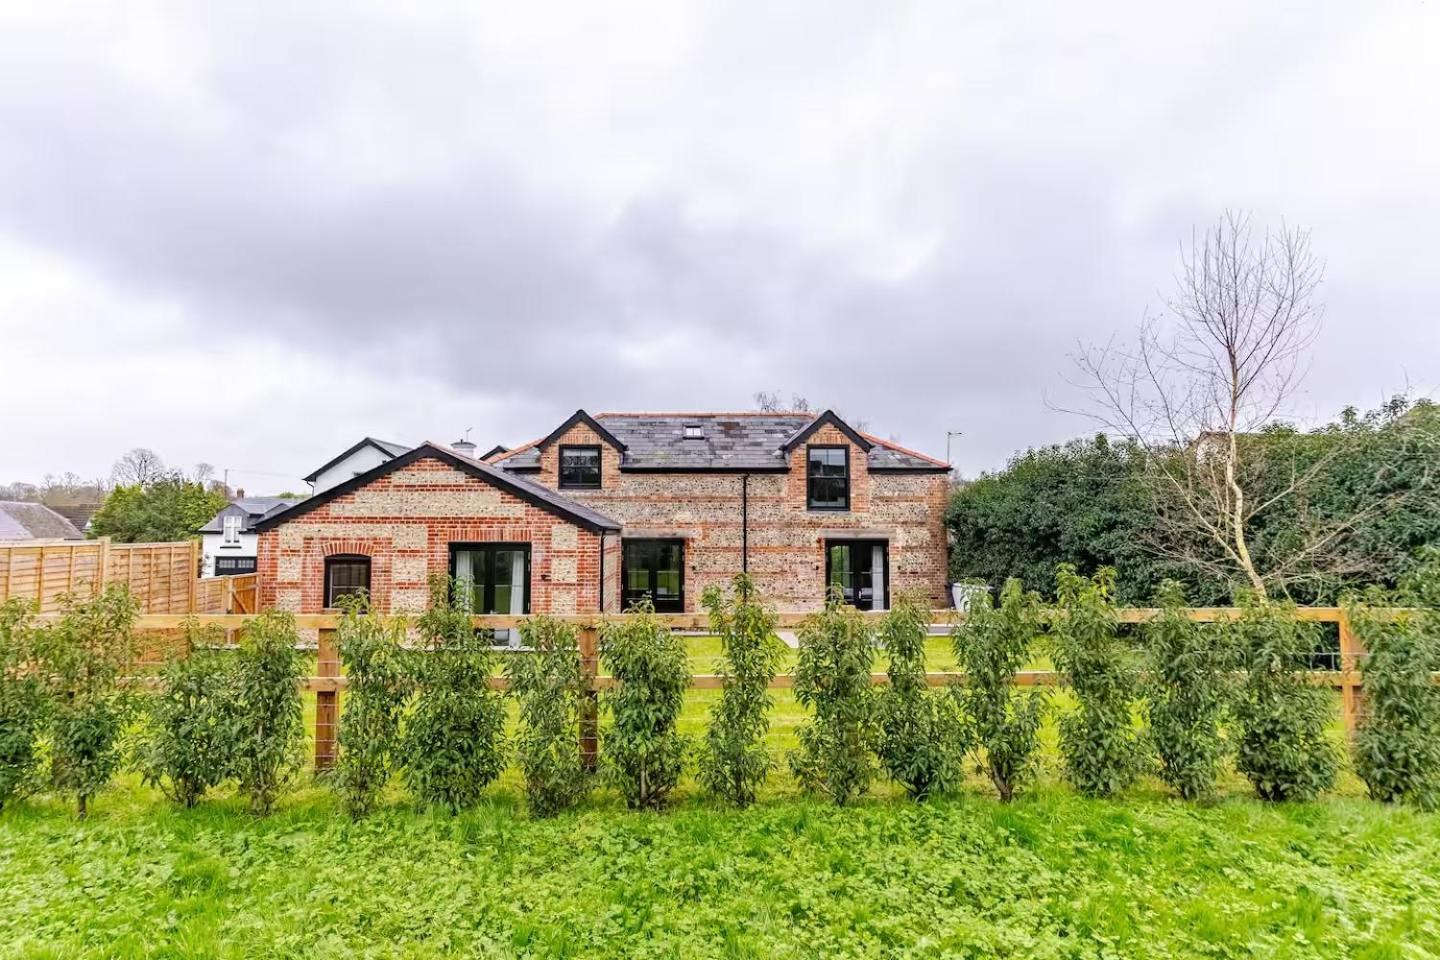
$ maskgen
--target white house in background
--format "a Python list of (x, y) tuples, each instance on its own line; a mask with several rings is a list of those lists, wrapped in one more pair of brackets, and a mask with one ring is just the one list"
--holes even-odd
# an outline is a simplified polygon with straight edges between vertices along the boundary
[(254, 524), (268, 515), (287, 508), (299, 502), (297, 498), (263, 497), (240, 497), (236, 498), (198, 531), (202, 540), (202, 577), (223, 576), (256, 572), (257, 536), (253, 529)]
[(410, 447), (400, 444), (366, 437), (303, 479), (312, 485), (312, 494), (318, 494), (353, 478), (410, 451)]

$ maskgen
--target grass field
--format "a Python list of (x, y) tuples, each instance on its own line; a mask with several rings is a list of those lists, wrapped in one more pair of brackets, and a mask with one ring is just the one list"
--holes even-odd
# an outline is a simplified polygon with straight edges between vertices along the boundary
[[(228, 790), (191, 811), (176, 810), (129, 774), (95, 800), (91, 820), (77, 824), (64, 802), (42, 796), (0, 811), (0, 958), (321, 957), (1336, 957), (1440, 957), (1440, 817), (1371, 803), (1351, 775), (1317, 805), (1267, 806), (1249, 799), (1248, 784), (1231, 773), (1214, 805), (1182, 804), (1149, 780), (1114, 801), (1083, 800), (1060, 784), (1053, 721), (1046, 725), (1040, 781), (1020, 803), (1001, 807), (978, 776), (956, 795), (918, 807), (882, 782), (858, 806), (839, 811), (801, 796), (781, 763), (753, 810), (728, 810), (704, 798), (688, 778), (665, 814), (627, 813), (612, 790), (598, 789), (580, 809), (551, 821), (532, 821), (524, 812), (517, 772), (509, 769), (480, 808), (457, 817), (415, 810), (395, 784), (379, 814), (350, 823), (327, 790), (306, 776), (270, 819), (256, 820)], [(782, 758), (805, 717), (788, 690), (776, 690), (769, 749)], [(718, 690), (690, 691), (681, 730), (698, 738)], [(694, 672), (709, 672), (717, 651), (698, 637), (690, 641)], [(935, 645), (932, 669), (945, 669), (948, 646)]]

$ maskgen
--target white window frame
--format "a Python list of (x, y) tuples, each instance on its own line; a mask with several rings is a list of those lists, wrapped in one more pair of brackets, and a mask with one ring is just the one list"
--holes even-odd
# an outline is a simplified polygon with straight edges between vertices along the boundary
[(241, 518), (233, 515), (224, 517), (222, 521), (222, 545), (239, 545), (241, 541)]

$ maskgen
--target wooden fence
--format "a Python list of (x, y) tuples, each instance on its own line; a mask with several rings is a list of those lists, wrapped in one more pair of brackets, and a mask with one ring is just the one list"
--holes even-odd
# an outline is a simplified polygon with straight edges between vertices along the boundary
[(258, 612), (258, 574), (250, 573), (199, 579), (196, 584), (193, 612), (209, 614), (253, 614)]
[[(298, 628), (318, 630), (317, 666), (315, 675), (305, 678), (301, 688), (315, 694), (314, 757), (316, 769), (326, 769), (335, 763), (340, 698), (346, 682), (341, 673), (336, 634), (340, 618), (337, 614), (300, 614), (295, 617)], [(1311, 682), (1338, 690), (1341, 696), (1341, 715), (1347, 735), (1352, 737), (1361, 708), (1361, 677), (1357, 666), (1363, 652), (1341, 607), (1301, 607), (1296, 613), (1302, 621), (1337, 624), (1339, 643), (1338, 669), (1312, 671)], [(613, 679), (599, 675), (598, 640), (600, 623), (625, 616), (574, 615), (555, 617), (578, 627), (581, 662), (592, 696), (582, 722), (581, 749), (588, 765), (595, 764), (598, 745), (598, 719), (594, 692), (611, 687)], [(661, 615), (655, 618), (672, 629), (705, 632), (710, 628), (705, 614)], [(1216, 622), (1238, 618), (1241, 611), (1236, 608), (1193, 608), (1187, 612), (1193, 621)], [(138, 622), (139, 630), (174, 630), (187, 619), (179, 615), (145, 615)], [(1059, 680), (1054, 671), (1036, 670), (1018, 673), (1015, 684), (1023, 686), (1054, 686)], [(475, 626), (495, 629), (516, 627), (525, 617), (495, 615), (472, 617)], [(249, 616), (200, 614), (195, 617), (202, 624), (213, 623), (234, 631), (243, 627)], [(1121, 623), (1138, 624), (1150, 620), (1162, 612), (1152, 608), (1126, 608), (1118, 611)], [(953, 610), (934, 610), (931, 624), (948, 627), (965, 620), (965, 614)], [(964, 679), (963, 672), (933, 672), (926, 674), (929, 686), (945, 686)], [(694, 674), (691, 679), (695, 689), (719, 689), (723, 678), (715, 674)], [(810, 613), (778, 613), (777, 629), (793, 629), (801, 625)], [(793, 688), (794, 674), (779, 674), (770, 685), (775, 689)], [(495, 677), (491, 683), (502, 690), (506, 685), (505, 678)], [(873, 683), (887, 683), (885, 674), (872, 674)], [(868, 617), (880, 619), (884, 613), (867, 613)]]
[(0, 542), (0, 602), (15, 596), (35, 600), (42, 614), (59, 610), (59, 596), (70, 593), (86, 597), (97, 595), (107, 584), (124, 583), (145, 614), (179, 614), (194, 610), (200, 551), (199, 541), (121, 544), (102, 538), (82, 541), (48, 540)]

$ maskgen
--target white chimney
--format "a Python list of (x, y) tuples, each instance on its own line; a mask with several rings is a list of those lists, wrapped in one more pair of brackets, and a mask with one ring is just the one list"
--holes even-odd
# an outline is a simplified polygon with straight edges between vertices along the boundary
[(476, 444), (466, 439), (461, 439), (456, 441), (452, 442), (451, 447), (455, 452), (467, 457), (474, 458), (477, 449)]

